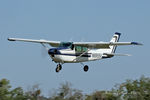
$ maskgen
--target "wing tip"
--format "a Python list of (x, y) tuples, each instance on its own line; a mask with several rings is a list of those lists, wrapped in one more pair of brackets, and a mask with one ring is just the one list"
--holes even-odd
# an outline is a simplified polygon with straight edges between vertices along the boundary
[(135, 42), (131, 42), (132, 45), (144, 45), (141, 43)]
[(11, 38), (7, 38), (8, 41), (17, 41)]

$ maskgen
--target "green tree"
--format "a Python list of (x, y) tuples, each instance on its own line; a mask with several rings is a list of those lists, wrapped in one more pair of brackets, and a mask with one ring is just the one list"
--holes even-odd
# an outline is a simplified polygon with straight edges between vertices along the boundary
[(10, 86), (9, 80), (3, 79), (1, 80), (0, 81), (0, 100), (42, 100), (42, 98), (40, 98), (41, 91), (38, 87), (37, 85), (34, 85), (32, 89), (32, 91), (30, 91), (24, 92), (22, 88), (20, 87), (14, 88), (16, 89), (11, 89), (11, 84)]
[(114, 90), (118, 97), (118, 98), (126, 100), (150, 100), (150, 78), (147, 78), (143, 76), (138, 80), (125, 80), (127, 81), (123, 83), (116, 88), (116, 90)]
[(72, 85), (69, 82), (63, 83), (59, 86), (61, 87), (57, 89), (54, 95), (53, 95), (49, 98), (42, 96), (41, 95), (41, 90), (39, 87), (39, 85), (35, 85), (31, 87), (28, 91), (24, 92), (24, 90), (20, 87), (14, 88), (16, 89), (11, 89), (11, 84), (10, 86), (9, 80), (4, 79), (0, 80), (0, 100), (150, 100), (150, 78), (147, 78), (143, 76), (139, 79), (135, 80), (125, 80), (127, 81), (123, 83), (115, 86), (111, 91), (96, 91), (89, 95), (83, 95), (81, 90), (71, 88)]
[(117, 98), (112, 91), (97, 91), (95, 92), (91, 95), (87, 95), (86, 98), (86, 100), (117, 100)]
[(27, 92), (25, 92), (25, 95), (28, 99), (33, 100), (41, 100), (42, 98), (41, 93), (41, 89), (40, 89), (38, 84), (37, 84), (33, 85), (33, 86), (29, 88)]
[(68, 82), (61, 84), (60, 87), (56, 93), (55, 94), (57, 95), (53, 95), (50, 100), (83, 100), (83, 95), (81, 90), (71, 88), (71, 84)]
[(3, 80), (0, 80), (0, 100), (8, 100), (10, 98), (10, 94), (9, 89), (12, 87), (9, 85), (9, 81), (5, 79), (1, 79)]
[(11, 99), (12, 100), (27, 100), (28, 98), (24, 93), (23, 89), (20, 87), (18, 87), (10, 91), (11, 97), (10, 95)]

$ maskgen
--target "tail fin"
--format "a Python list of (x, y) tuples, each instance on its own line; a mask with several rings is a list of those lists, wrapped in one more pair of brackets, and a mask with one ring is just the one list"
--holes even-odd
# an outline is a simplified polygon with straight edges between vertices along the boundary
[[(112, 42), (118, 42), (120, 38), (121, 33), (116, 32), (113, 36), (111, 40), (109, 41)], [(110, 46), (110, 51), (111, 53), (115, 53), (116, 49), (117, 46)]]

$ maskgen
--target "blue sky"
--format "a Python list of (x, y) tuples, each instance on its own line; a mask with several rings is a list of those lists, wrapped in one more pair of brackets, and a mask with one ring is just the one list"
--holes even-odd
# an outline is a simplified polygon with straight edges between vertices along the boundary
[[(96, 90), (110, 90), (115, 84), (124, 82), (127, 79), (136, 79), (143, 75), (150, 77), (150, 69), (149, 52), (150, 48), (149, 44), (150, 30), (150, 15), (149, 8), (150, 1), (146, 0), (115, 0), (111, 1), (105, 0), (0, 0), (0, 47), (1, 45), (0, 54), (0, 79), (6, 78), (10, 81), (14, 88), (20, 86), (27, 90), (27, 87), (38, 83), (42, 89), (44, 95), (49, 95), (49, 91), (58, 88), (60, 83), (67, 81), (72, 83), (74, 88), (78, 89), (83, 90), (83, 93), (91, 93)], [(130, 57), (115, 57), (111, 59), (99, 60), (99, 61), (84, 63), (89, 65), (90, 69), (87, 73), (84, 72), (82, 65), (78, 64), (63, 64), (63, 70), (59, 73), (55, 72), (56, 65), (48, 56), (44, 57), (42, 56), (41, 51), (42, 46), (40, 44), (19, 42), (12, 42), (6, 41), (8, 37), (28, 38), (35, 39), (42, 39), (64, 41), (109, 41), (112, 36), (115, 32), (121, 32), (122, 34), (120, 41), (136, 41), (140, 42), (144, 44), (143, 46), (122, 46), (117, 48), (117, 53), (128, 53), (133, 55)]]

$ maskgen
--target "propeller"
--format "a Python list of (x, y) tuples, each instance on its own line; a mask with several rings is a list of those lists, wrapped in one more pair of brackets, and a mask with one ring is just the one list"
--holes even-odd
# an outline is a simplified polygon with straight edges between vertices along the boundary
[(45, 45), (42, 43), (41, 42), (42, 45), (41, 50), (41, 54), (44, 59), (48, 54), (48, 52), (49, 48)]
[(44, 48), (41, 46), (41, 54), (44, 59), (48, 54), (48, 51)]

